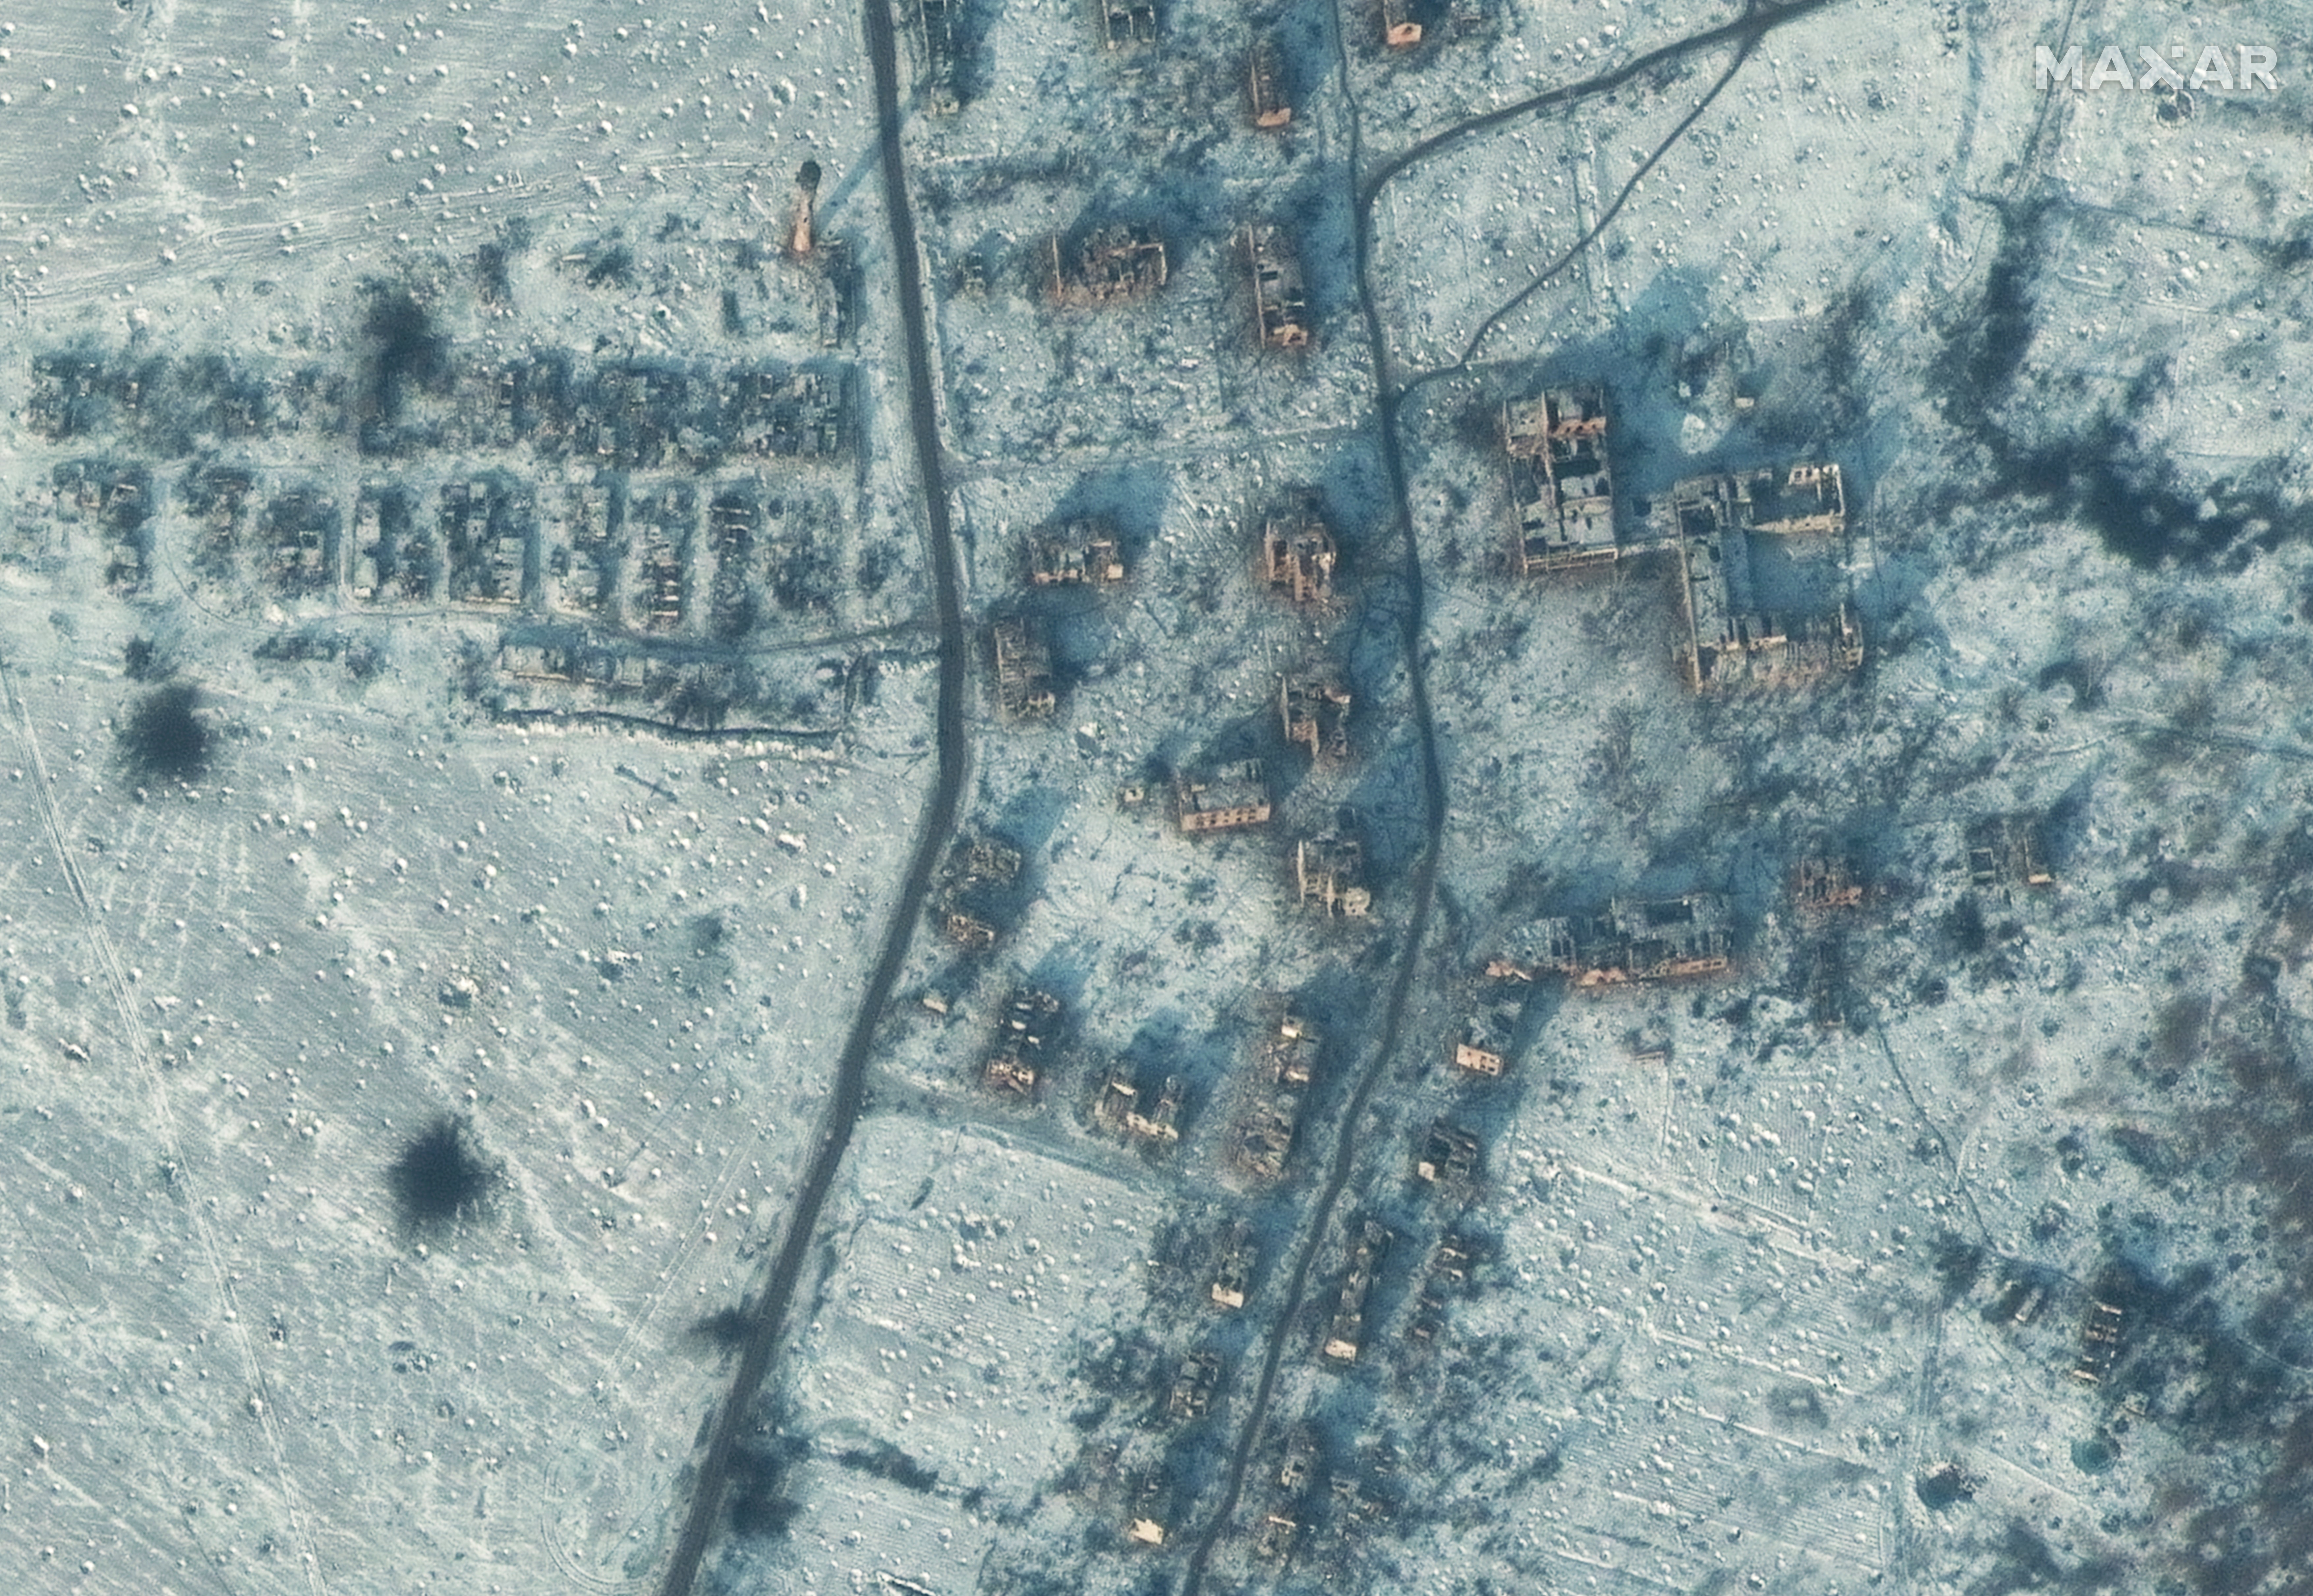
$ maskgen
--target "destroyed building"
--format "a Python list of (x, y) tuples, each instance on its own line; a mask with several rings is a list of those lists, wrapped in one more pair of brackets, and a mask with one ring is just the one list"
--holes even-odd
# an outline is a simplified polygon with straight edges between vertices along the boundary
[(2100, 1301), (2092, 1301), (2081, 1325), (2080, 1355), (2071, 1374), (2077, 1382), (2090, 1385), (2099, 1384), (2107, 1378), (2117, 1357), (2124, 1314), (2120, 1308)]
[(1731, 944), (1725, 900), (1714, 894), (1696, 893), (1668, 899), (1614, 899), (1602, 915), (1540, 920), (1521, 931), (1504, 951), (1488, 963), (1489, 977), (1532, 981), (1548, 973), (1566, 977), (1579, 988), (1592, 990), (1719, 974), (1731, 967)]
[(1971, 885), (1983, 889), (2019, 882), (2035, 888), (2051, 886), (2055, 879), (2042, 858), (2037, 820), (2025, 815), (2000, 815), (1979, 820), (1970, 827), (1967, 849), (1967, 866)]
[(918, 17), (925, 60), (923, 102), (927, 113), (943, 117), (959, 114), (962, 105), (952, 0), (919, 0)]
[(1680, 566), (1684, 627), (1675, 651), (1684, 679), (1698, 692), (1742, 685), (1793, 686), (1860, 667), (1863, 651), (1860, 630), (1843, 592), (1821, 613), (1792, 618), (1772, 609), (1756, 563), (1763, 539), (1844, 533), (1846, 516), (1840, 471), (1836, 465), (1799, 465), (1785, 470), (1768, 469), (1687, 479), (1675, 486), (1661, 512)]
[(1274, 130), (1287, 127), (1292, 119), (1292, 110), (1285, 97), (1280, 68), (1278, 43), (1272, 37), (1258, 40), (1250, 53), (1248, 64), (1249, 101), (1253, 125), (1259, 128)]
[(1422, 25), (1412, 17), (1409, 0), (1381, 0), (1380, 14), (1384, 44), (1391, 49), (1407, 49), (1418, 45), (1423, 37)]
[(1263, 824), (1271, 818), (1271, 807), (1268, 786), (1261, 762), (1249, 759), (1196, 772), (1183, 771), (1177, 776), (1174, 785), (1178, 828), (1183, 834), (1240, 829)]
[(1263, 347), (1290, 351), (1306, 347), (1310, 340), (1309, 313), (1298, 256), (1289, 241), (1274, 224), (1257, 222), (1247, 226), (1244, 236), (1253, 289), (1258, 339)]
[(1465, 1022), (1455, 1044), (1453, 1060), (1456, 1069), (1467, 1076), (1499, 1077), (1504, 1072), (1512, 1048), (1523, 1005), (1517, 997), (1496, 993), (1483, 999), (1478, 1012)]
[(1113, 1066), (1105, 1076), (1094, 1107), (1094, 1121), (1102, 1127), (1122, 1134), (1130, 1139), (1150, 1144), (1165, 1144), (1179, 1141), (1177, 1123), (1185, 1088), (1177, 1077), (1167, 1076), (1153, 1101), (1148, 1101), (1122, 1066)]
[(1272, 514), (1264, 522), (1260, 553), (1261, 577), (1269, 590), (1302, 608), (1323, 608), (1333, 598), (1332, 582), (1339, 552), (1323, 517), (1316, 495), (1306, 490), (1295, 495), (1290, 504)]
[(1168, 278), (1165, 245), (1152, 227), (1119, 224), (1097, 229), (1089, 235), (1071, 259), (1066, 255), (1062, 236), (1053, 233), (1048, 246), (1047, 292), (1057, 303), (1097, 308), (1144, 299), (1164, 286)]
[(1156, 34), (1156, 19), (1153, 0), (1095, 0), (1104, 43), (1109, 51), (1118, 51), (1154, 43)]
[(1280, 679), (1280, 710), (1284, 734), (1288, 743), (1306, 749), (1315, 762), (1326, 765), (1346, 759), (1349, 754), (1348, 721), (1353, 697), (1334, 675), (1319, 668)]
[(1250, 1227), (1241, 1222), (1235, 1225), (1220, 1250), (1209, 1287), (1209, 1299), (1218, 1307), (1231, 1311), (1244, 1308), (1256, 1257)]
[(1253, 1179), (1275, 1179), (1281, 1172), (1305, 1107), (1306, 1091), (1315, 1074), (1318, 1045), (1314, 1030), (1301, 1019), (1288, 1014), (1260, 1045), (1256, 1078), (1240, 1117), (1235, 1144), (1236, 1162)]
[(1848, 862), (1839, 857), (1812, 855), (1800, 860), (1796, 874), (1795, 903), (1801, 912), (1814, 916), (1860, 906), (1865, 890)]
[(1183, 1359), (1168, 1390), (1165, 1407), (1166, 1418), (1178, 1422), (1201, 1418), (1209, 1413), (1220, 1371), (1220, 1359), (1215, 1353), (1200, 1352)]
[(1004, 719), (1015, 722), (1048, 719), (1056, 712), (1058, 701), (1050, 648), (1035, 622), (1024, 617), (997, 621), (990, 629), (998, 709)]
[(1464, 1187), (1475, 1175), (1481, 1146), (1476, 1133), (1439, 1119), (1432, 1123), (1421, 1138), (1414, 1167), (1415, 1177), (1424, 1183), (1448, 1188)]
[(1352, 1247), (1322, 1346), (1323, 1356), (1337, 1362), (1353, 1362), (1359, 1355), (1364, 1339), (1364, 1311), (1381, 1258), (1389, 1240), (1389, 1232), (1376, 1221), (1368, 1220), (1362, 1223)]
[(981, 1083), (990, 1091), (1025, 1097), (1033, 1094), (1049, 1069), (1048, 1056), (1061, 1022), (1062, 1007), (1057, 997), (1035, 989), (1021, 989), (1007, 998), (1000, 1013), (996, 1043), (981, 1073)]
[(1300, 905), (1317, 908), (1325, 915), (1361, 918), (1370, 912), (1371, 894), (1362, 882), (1362, 848), (1354, 837), (1330, 831), (1300, 841), (1296, 850), (1296, 880)]
[(1618, 554), (1605, 435), (1607, 424), (1603, 394), (1596, 387), (1547, 391), (1537, 399), (1504, 408), (1503, 428), (1514, 527), (1511, 554), (1511, 571), (1521, 575), (1614, 561)]
[(1103, 522), (1086, 519), (1072, 522), (1049, 533), (1031, 539), (1029, 545), (1029, 574), (1033, 585), (1109, 585), (1123, 582), (1127, 572), (1115, 529)]

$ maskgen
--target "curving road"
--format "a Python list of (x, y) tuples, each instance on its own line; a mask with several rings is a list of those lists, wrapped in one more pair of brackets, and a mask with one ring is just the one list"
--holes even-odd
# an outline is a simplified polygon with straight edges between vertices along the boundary
[(880, 951), (837, 1062), (833, 1085), (778, 1253), (748, 1314), (741, 1358), (699, 1469), (687, 1516), (661, 1588), (664, 1596), (688, 1596), (722, 1513), (732, 1458), (773, 1363), (821, 1214), (864, 1103), (867, 1064), (875, 1031), (900, 974), (942, 853), (953, 831), (966, 771), (964, 711), (967, 659), (959, 579), (930, 365), (919, 250), (906, 193), (901, 152), (896, 41), (888, 0), (865, 0), (865, 32), (873, 67), (894, 279), (906, 349), (910, 425), (924, 504), (937, 634), (937, 781), (921, 814), (912, 855)]

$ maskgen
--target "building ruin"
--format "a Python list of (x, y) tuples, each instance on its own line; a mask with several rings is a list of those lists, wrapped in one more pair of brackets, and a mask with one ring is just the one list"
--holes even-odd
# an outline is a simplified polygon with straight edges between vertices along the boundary
[(1692, 478), (1675, 485), (1660, 512), (1680, 566), (1684, 627), (1675, 651), (1684, 680), (1698, 692), (1740, 686), (1795, 686), (1859, 668), (1864, 656), (1860, 628), (1843, 593), (1828, 612), (1792, 618), (1768, 609), (1757, 562), (1761, 539), (1843, 535), (1847, 523), (1841, 473), (1836, 465), (1797, 465), (1786, 470), (1768, 469)]
[(1305, 908), (1315, 908), (1327, 916), (1362, 918), (1369, 913), (1372, 894), (1362, 883), (1362, 848), (1355, 838), (1330, 831), (1299, 841), (1296, 853), (1296, 877), (1299, 903)]
[(1349, 757), (1350, 746), (1347, 730), (1352, 696), (1330, 671), (1318, 667), (1280, 679), (1280, 712), (1284, 736), (1288, 743), (1306, 749), (1314, 761), (1321, 765), (1341, 762)]
[(1504, 408), (1502, 427), (1514, 524), (1511, 554), (1512, 573), (1521, 575), (1612, 562), (1618, 557), (1611, 476), (1605, 442), (1607, 422), (1602, 390), (1593, 387), (1548, 390), (1537, 399)]
[(1147, 297), (1164, 286), (1168, 276), (1165, 245), (1152, 227), (1120, 224), (1095, 230), (1070, 259), (1064, 259), (1064, 239), (1055, 232), (1048, 242), (1047, 294), (1057, 303), (1084, 307), (1104, 307), (1131, 303)]
[(1046, 1074), (1048, 1050), (1061, 1023), (1062, 1005), (1052, 995), (1033, 989), (1021, 989), (1007, 998), (999, 1018), (996, 1044), (981, 1070), (981, 1083), (992, 1092), (1025, 1097), (1033, 1095)]
[(1019, 722), (1049, 719), (1057, 710), (1058, 701), (1050, 648), (1035, 622), (1026, 618), (1013, 618), (996, 622), (991, 628), (998, 703), (1000, 715), (1007, 721)]
[(1279, 65), (1279, 49), (1274, 38), (1264, 38), (1256, 42), (1248, 57), (1249, 103), (1253, 123), (1258, 128), (1273, 130), (1286, 127), (1292, 119), (1292, 110), (1285, 97)]
[(1380, 1261), (1391, 1236), (1381, 1223), (1370, 1219), (1363, 1222), (1352, 1248), (1321, 1348), (1324, 1358), (1342, 1363), (1355, 1362), (1364, 1339), (1364, 1311)]
[(1162, 1144), (1179, 1141), (1177, 1123), (1185, 1089), (1180, 1078), (1167, 1075), (1153, 1101), (1148, 1100), (1121, 1065), (1109, 1069), (1095, 1103), (1094, 1117), (1096, 1125), (1143, 1143)]
[(1176, 777), (1174, 786), (1178, 828), (1183, 834), (1242, 829), (1266, 823), (1271, 814), (1271, 796), (1261, 761), (1249, 759), (1196, 772), (1183, 771)]
[(1329, 606), (1333, 597), (1333, 580), (1339, 549), (1323, 519), (1316, 494), (1305, 491), (1296, 495), (1291, 504), (1269, 517), (1264, 523), (1260, 553), (1262, 579), (1267, 589), (1301, 608), (1315, 609)]
[(1258, 339), (1264, 347), (1294, 351), (1306, 346), (1310, 340), (1309, 315), (1299, 259), (1291, 242), (1274, 224), (1259, 222), (1249, 224), (1244, 234), (1252, 282)]
[(1464, 1188), (1475, 1176), (1482, 1145), (1475, 1133), (1442, 1120), (1433, 1121), (1422, 1136), (1413, 1170), (1417, 1179), (1425, 1183), (1446, 1188)]
[(1076, 585), (1105, 586), (1123, 582), (1127, 572), (1115, 529), (1103, 522), (1087, 519), (1071, 522), (1051, 532), (1029, 540), (1029, 574), (1033, 586)]
[(1602, 915), (1540, 920), (1521, 932), (1505, 951), (1489, 962), (1488, 974), (1494, 978), (1532, 981), (1547, 973), (1566, 977), (1577, 988), (1592, 991), (1714, 975), (1731, 968), (1731, 943), (1725, 901), (1716, 894), (1695, 893), (1667, 899), (1614, 899)]

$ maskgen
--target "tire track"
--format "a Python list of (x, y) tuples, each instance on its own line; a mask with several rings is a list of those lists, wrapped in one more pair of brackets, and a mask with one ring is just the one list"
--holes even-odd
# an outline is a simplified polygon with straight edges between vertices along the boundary
[(928, 347), (921, 257), (907, 193), (901, 147), (896, 37), (889, 0), (865, 0), (865, 34), (872, 64), (895, 293), (906, 346), (910, 424), (923, 502), (938, 636), (937, 778), (924, 808), (913, 852), (880, 952), (837, 1064), (829, 1101), (778, 1251), (748, 1317), (741, 1359), (699, 1466), (690, 1506), (661, 1588), (664, 1596), (689, 1596), (723, 1510), (732, 1459), (770, 1369), (820, 1216), (864, 1103), (866, 1069), (876, 1025), (894, 987), (930, 890), (937, 864), (953, 831), (968, 764), (963, 704), (968, 662), (956, 558)]
[(278, 1407), (240, 1307), (220, 1247), (192, 1186), (190, 1171), (163, 1075), (151, 1057), (125, 973), (93, 899), (66, 846), (31, 712), (13, 667), (0, 666), (0, 687), (28, 761), (44, 829), (101, 964), (119, 1014), (124, 1041), (147, 1086), (165, 1155), (184, 1176), (186, 1212), (202, 1251), (248, 1381), (252, 1407), (270, 1453), (290, 1534), (301, 1549), (309, 1586), (319, 1594), (324, 1588), (310, 1523), (282, 1446), (277, 1419)]

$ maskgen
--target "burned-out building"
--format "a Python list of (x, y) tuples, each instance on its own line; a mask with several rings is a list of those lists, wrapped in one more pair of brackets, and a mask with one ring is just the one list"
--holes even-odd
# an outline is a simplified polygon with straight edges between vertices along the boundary
[(1390, 1238), (1388, 1231), (1376, 1220), (1366, 1220), (1360, 1225), (1350, 1251), (1321, 1348), (1324, 1357), (1341, 1363), (1354, 1362), (1361, 1349), (1365, 1335), (1364, 1312), (1379, 1265)]
[(441, 490), (436, 522), (447, 557), (452, 598), (471, 603), (504, 606), (521, 602), (529, 586), (530, 544), (527, 494), (510, 483), (497, 478), (450, 483)]
[(1288, 742), (1306, 749), (1315, 762), (1330, 765), (1346, 759), (1349, 754), (1348, 722), (1352, 701), (1352, 695), (1328, 669), (1314, 668), (1280, 679), (1280, 711), (1283, 732)]
[(1280, 70), (1279, 46), (1272, 37), (1258, 39), (1248, 56), (1249, 107), (1254, 127), (1264, 129), (1279, 129), (1288, 126), (1293, 113), (1286, 99)]
[(1294, 856), (1298, 903), (1330, 916), (1360, 918), (1369, 914), (1372, 895), (1363, 883), (1362, 847), (1357, 839), (1332, 830), (1299, 841)]
[(1731, 943), (1725, 901), (1715, 894), (1695, 893), (1667, 899), (1613, 899), (1603, 914), (1545, 919), (1526, 926), (1487, 968), (1491, 978), (1532, 981), (1549, 975), (1563, 976), (1579, 989), (1594, 990), (1715, 975), (1731, 967)]
[(1261, 577), (1266, 588), (1302, 608), (1323, 608), (1332, 603), (1338, 550), (1315, 494), (1304, 491), (1264, 521), (1259, 555)]
[(1178, 827), (1184, 834), (1240, 829), (1263, 824), (1270, 819), (1271, 811), (1268, 784), (1260, 760), (1246, 759), (1197, 771), (1183, 771), (1176, 776), (1174, 785)]
[(1614, 525), (1613, 489), (1606, 447), (1607, 419), (1602, 390), (1591, 387), (1550, 390), (1536, 399), (1504, 408), (1503, 432), (1514, 525), (1511, 555), (1512, 574), (1522, 575), (1614, 561), (1619, 553)]
[(1116, 529), (1103, 521), (1077, 520), (1031, 539), (1028, 547), (1029, 578), (1035, 586), (1112, 585), (1125, 580), (1126, 569)]
[(1423, 37), (1423, 26), (1413, 19), (1409, 0), (1381, 0), (1380, 16), (1384, 44), (1391, 49), (1408, 49), (1419, 44)]
[(1689, 686), (1702, 692), (1742, 685), (1797, 686), (1861, 665), (1862, 634), (1842, 590), (1811, 613), (1790, 615), (1778, 607), (1797, 596), (1771, 594), (1759, 558), (1774, 543), (1802, 536), (1839, 537), (1847, 527), (1842, 476), (1836, 465), (1803, 465), (1687, 479), (1675, 485), (1662, 507), (1663, 525), (1680, 563), (1684, 627), (1675, 652)]
[(1306, 347), (1310, 340), (1310, 319), (1298, 255), (1288, 238), (1273, 223), (1255, 222), (1245, 228), (1244, 241), (1251, 276), (1258, 340), (1265, 347), (1291, 351)]
[(996, 622), (991, 629), (998, 706), (1003, 717), (1013, 722), (1048, 719), (1056, 712), (1058, 701), (1051, 651), (1038, 626), (1028, 618), (1012, 618)]
[(1129, 303), (1149, 296), (1165, 285), (1168, 274), (1165, 245), (1155, 230), (1147, 226), (1119, 224), (1095, 229), (1070, 257), (1060, 234), (1051, 235), (1048, 247), (1047, 292), (1057, 303), (1098, 308)]

